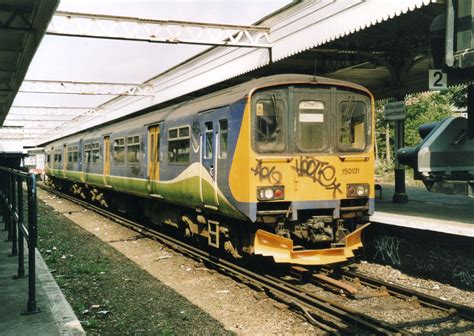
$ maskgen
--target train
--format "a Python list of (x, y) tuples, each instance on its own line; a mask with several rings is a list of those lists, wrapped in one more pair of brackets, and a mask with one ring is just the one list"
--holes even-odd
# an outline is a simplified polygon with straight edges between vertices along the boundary
[(259, 255), (273, 258), (276, 263), (317, 266), (345, 262), (354, 256), (354, 252), (362, 246), (362, 233), (374, 211), (374, 98), (366, 88), (350, 82), (300, 74), (283, 74), (254, 79), (238, 85), (170, 106), (112, 121), (44, 144), (46, 159), (45, 170), (51, 185), (120, 212), (138, 214), (153, 226), (172, 229), (184, 239), (192, 239), (237, 258)]

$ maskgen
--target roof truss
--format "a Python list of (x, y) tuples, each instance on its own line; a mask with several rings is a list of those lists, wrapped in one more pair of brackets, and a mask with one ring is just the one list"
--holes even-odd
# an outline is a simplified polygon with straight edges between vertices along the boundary
[(103, 95), (126, 96), (151, 96), (155, 95), (151, 91), (151, 86), (144, 84), (109, 83), (89, 82), (56, 81), (37, 80), (24, 80), (18, 92), (29, 93), (64, 94), (93, 95)]
[(102, 15), (81, 13), (63, 12), (57, 11), (53, 17), (46, 34), (53, 35), (126, 40), (142, 41), (158, 43), (187, 44), (218, 46), (264, 48), (270, 48), (271, 44), (268, 27), (219, 24), (165, 20), (156, 20), (132, 17)]

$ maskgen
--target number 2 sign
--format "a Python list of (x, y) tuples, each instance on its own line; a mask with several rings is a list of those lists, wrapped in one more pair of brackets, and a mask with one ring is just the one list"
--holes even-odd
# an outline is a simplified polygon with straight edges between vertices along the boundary
[(433, 69), (435, 70), (429, 70), (429, 90), (447, 90), (447, 74), (438, 69)]

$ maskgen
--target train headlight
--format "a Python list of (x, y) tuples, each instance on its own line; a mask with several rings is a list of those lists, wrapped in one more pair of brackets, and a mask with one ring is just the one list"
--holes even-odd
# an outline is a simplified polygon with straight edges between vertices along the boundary
[(257, 187), (257, 196), (258, 200), (262, 201), (279, 200), (283, 200), (284, 198), (284, 187), (282, 186), (270, 186), (266, 187)]
[(348, 184), (347, 187), (347, 197), (367, 197), (369, 194), (369, 184)]

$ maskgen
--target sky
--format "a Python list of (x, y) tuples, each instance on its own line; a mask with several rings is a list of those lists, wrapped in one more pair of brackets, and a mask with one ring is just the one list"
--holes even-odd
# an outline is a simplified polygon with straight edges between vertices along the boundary
[[(141, 83), (159, 74), (208, 48), (204, 46), (163, 44), (140, 42), (53, 36), (46, 35), (41, 43), (26, 75), (27, 80), (53, 80), (99, 82)], [(57, 11), (64, 11), (159, 19), (250, 25), (267, 15), (289, 3), (287, 0), (101, 0), (62, 0)], [(13, 106), (32, 106), (95, 107), (112, 98), (112, 96), (83, 96), (18, 93)]]

